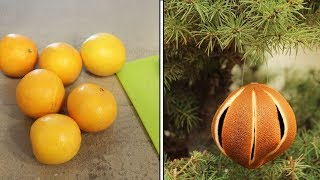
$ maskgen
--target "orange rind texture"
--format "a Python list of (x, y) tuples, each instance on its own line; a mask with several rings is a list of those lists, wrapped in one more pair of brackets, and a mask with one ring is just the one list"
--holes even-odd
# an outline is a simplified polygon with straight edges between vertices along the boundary
[(284, 97), (278, 92), (267, 85), (255, 83), (250, 84), (240, 88), (230, 94), (218, 109), (213, 119), (211, 129), (213, 138), (219, 149), (227, 156), (237, 163), (249, 169), (255, 169), (274, 159), (287, 150), (294, 140), (297, 129), (295, 116), (291, 107)]

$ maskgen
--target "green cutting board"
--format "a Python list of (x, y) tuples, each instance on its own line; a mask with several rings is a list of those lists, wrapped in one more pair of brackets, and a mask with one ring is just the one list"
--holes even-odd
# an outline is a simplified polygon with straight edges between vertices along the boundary
[(159, 151), (159, 93), (159, 56), (153, 56), (145, 58), (136, 60), (126, 63), (120, 72), (116, 73), (120, 81), (137, 112), (155, 147), (159, 154)]

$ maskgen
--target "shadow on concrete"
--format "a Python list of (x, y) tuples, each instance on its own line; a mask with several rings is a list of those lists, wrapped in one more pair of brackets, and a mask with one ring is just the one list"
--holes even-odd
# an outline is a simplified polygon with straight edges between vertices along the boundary
[(29, 136), (31, 126), (33, 122), (30, 118), (26, 117), (18, 121), (8, 129), (9, 135), (11, 137), (9, 137), (12, 143), (10, 144), (14, 147), (9, 148), (13, 151), (11, 153), (22, 161), (27, 163), (33, 160), (34, 159), (32, 151), (32, 148)]

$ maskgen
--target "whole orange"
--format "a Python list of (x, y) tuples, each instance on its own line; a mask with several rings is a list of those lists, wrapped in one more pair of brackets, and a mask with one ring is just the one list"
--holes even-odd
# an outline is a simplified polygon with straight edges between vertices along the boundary
[(89, 37), (82, 45), (80, 52), (84, 64), (88, 71), (96, 75), (101, 76), (106, 76), (111, 75), (117, 72), (121, 69), (125, 62), (126, 56), (125, 48), (123, 44), (120, 39), (115, 36), (111, 34), (105, 33), (99, 33)]
[(36, 69), (27, 74), (21, 79), (16, 88), (16, 100), (18, 105), (23, 112), (27, 115), (33, 118), (38, 118), (47, 114), (51, 113), (55, 113), (59, 111), (61, 107), (64, 97), (65, 92), (63, 84), (60, 78), (54, 73), (48, 70), (42, 69)]
[(17, 34), (9, 34), (5, 36), (0, 40), (0, 66), (4, 74), (5, 74), (12, 77), (22, 77), (33, 69), (35, 65), (37, 58), (37, 48), (35, 44), (32, 40), (25, 36)]
[(49, 70), (55, 72), (61, 79), (64, 85), (70, 84), (74, 82), (76, 80), (80, 73), (82, 68), (82, 60), (80, 54), (75, 48), (68, 44), (63, 42), (58, 42), (49, 45), (41, 52), (39, 60), (39, 66), (40, 68)]
[(87, 132), (95, 132), (103, 130), (109, 127), (114, 121), (116, 117), (117, 113), (117, 106), (116, 101), (112, 93), (105, 89), (97, 85), (89, 83), (85, 83), (76, 87), (76, 88), (72, 90), (68, 97), (67, 104), (68, 111), (70, 116), (75, 120), (81, 129)]
[(68, 161), (74, 157), (77, 153), (80, 147), (81, 141), (81, 132), (76, 122), (71, 118), (65, 115), (57, 114), (48, 114), (38, 119), (32, 124), (30, 132), (30, 138), (32, 146), (33, 153), (37, 160), (45, 164), (60, 164)]

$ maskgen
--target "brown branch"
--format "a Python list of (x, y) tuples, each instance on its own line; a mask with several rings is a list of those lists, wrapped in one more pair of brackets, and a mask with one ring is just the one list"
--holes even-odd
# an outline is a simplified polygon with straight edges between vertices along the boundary
[(174, 169), (174, 180), (176, 180), (177, 176), (183, 172), (187, 167), (187, 165), (188, 167), (190, 163), (195, 159), (194, 156), (191, 156), (188, 162), (177, 172), (177, 168)]

